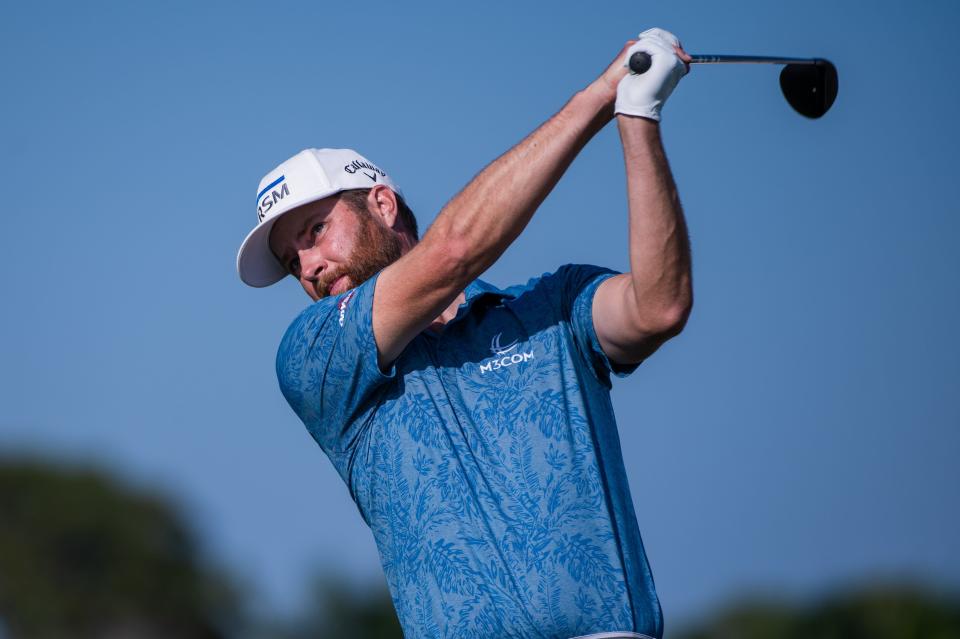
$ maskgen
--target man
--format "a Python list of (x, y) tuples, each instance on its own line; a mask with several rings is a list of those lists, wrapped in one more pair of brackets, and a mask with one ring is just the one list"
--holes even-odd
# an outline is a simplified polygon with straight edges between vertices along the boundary
[[(690, 62), (673, 34), (653, 28), (628, 44), (599, 78), (577, 94), (551, 119), (482, 171), (442, 210), (422, 240), (397, 186), (381, 168), (350, 150), (311, 149), (294, 156), (264, 178), (258, 196), (259, 224), (241, 246), (237, 268), (246, 283), (264, 287), (291, 273), (315, 302), (289, 326), (277, 355), (277, 375), (285, 397), (339, 472), (375, 538), (401, 625), (407, 638), (468, 637), (484, 638), (661, 637), (661, 613), (634, 514), (609, 395), (611, 373), (624, 376), (684, 326), (692, 301), (689, 249), (684, 219), (659, 137), (659, 110)], [(628, 181), (630, 273), (620, 274), (596, 266), (570, 266), (503, 291), (477, 279), (518, 235), (582, 147), (617, 113)], [(625, 62), (636, 49), (650, 53), (653, 66), (643, 75), (628, 74)]]

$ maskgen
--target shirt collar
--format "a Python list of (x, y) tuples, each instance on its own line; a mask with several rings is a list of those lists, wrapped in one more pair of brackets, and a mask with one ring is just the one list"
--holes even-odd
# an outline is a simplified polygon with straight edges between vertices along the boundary
[(477, 278), (467, 286), (465, 290), (465, 304), (469, 305), (473, 300), (484, 295), (493, 295), (501, 298), (506, 297), (513, 297), (513, 296), (491, 284)]
[(485, 297), (499, 298), (499, 299), (516, 297), (515, 296), (487, 282), (477, 279), (468, 285), (464, 291), (465, 299), (464, 303), (460, 305), (456, 316), (450, 321), (456, 321), (465, 316), (476, 301)]

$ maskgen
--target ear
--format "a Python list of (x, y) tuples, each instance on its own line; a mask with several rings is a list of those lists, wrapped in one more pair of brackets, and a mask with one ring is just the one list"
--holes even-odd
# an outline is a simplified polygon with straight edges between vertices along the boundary
[(371, 188), (367, 201), (368, 209), (373, 214), (379, 217), (386, 227), (395, 230), (398, 222), (399, 209), (396, 194), (387, 186), (378, 184)]

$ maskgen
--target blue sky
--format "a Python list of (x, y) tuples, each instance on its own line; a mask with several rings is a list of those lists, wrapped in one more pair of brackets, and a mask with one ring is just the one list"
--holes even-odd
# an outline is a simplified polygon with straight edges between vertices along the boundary
[[(956, 148), (958, 91), (948, 51), (960, 14), (955, 2), (807, 2), (801, 9), (773, 3), (322, 3), (20, 3), (9, 8), (1, 27), (0, 167), (7, 184), (0, 249), (5, 275), (0, 326), (0, 447), (99, 462), (139, 483), (164, 486), (184, 504), (215, 556), (243, 577), (269, 608), (294, 608), (305, 575), (318, 568), (350, 574), (359, 583), (380, 578), (375, 546), (335, 472), (280, 396), (273, 372), (274, 350), (289, 320), (309, 301), (292, 280), (261, 291), (242, 286), (234, 271), (235, 251), (254, 222), (258, 179), (284, 159), (305, 147), (352, 147), (386, 168), (401, 185), (423, 226), (481, 168), (549, 116), (604, 68), (625, 40), (651, 25), (675, 31), (689, 52), (829, 57), (840, 70), (840, 97), (825, 118), (811, 122), (792, 112), (779, 94), (776, 66), (699, 66), (683, 80), (664, 110), (663, 136), (689, 222), (694, 254), (695, 308), (685, 332), (613, 389), (633, 499), (668, 621), (689, 618), (750, 590), (808, 596), (840, 584), (883, 576), (912, 576), (960, 588), (958, 488), (960, 484), (960, 322)], [(526, 231), (484, 278), (508, 286), (572, 261), (627, 268), (625, 190), (619, 142), (611, 125), (586, 148)]]

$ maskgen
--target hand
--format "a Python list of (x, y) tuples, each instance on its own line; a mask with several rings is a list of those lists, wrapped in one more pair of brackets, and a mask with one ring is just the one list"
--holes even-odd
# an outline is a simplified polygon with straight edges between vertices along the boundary
[(627, 41), (621, 50), (597, 80), (592, 83), (591, 89), (595, 91), (602, 96), (603, 100), (611, 105), (615, 102), (617, 94), (617, 87), (619, 83), (629, 72), (629, 68), (624, 65), (624, 60), (629, 58), (627, 52), (637, 43), (636, 39)]
[[(625, 71), (617, 86), (615, 113), (619, 114), (644, 117), (656, 121), (660, 121), (660, 110), (682, 77), (689, 72), (690, 57), (682, 48), (676, 36), (662, 29), (654, 28), (641, 33), (638, 40), (628, 48), (621, 59)], [(629, 72), (629, 58), (635, 51), (643, 51), (651, 55), (651, 65), (649, 70), (640, 75)]]

